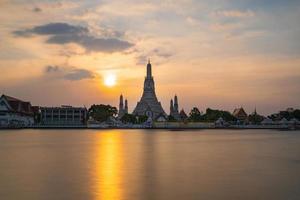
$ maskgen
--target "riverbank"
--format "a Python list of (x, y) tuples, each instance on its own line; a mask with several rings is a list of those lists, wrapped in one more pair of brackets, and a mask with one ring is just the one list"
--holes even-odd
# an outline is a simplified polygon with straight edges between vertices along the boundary
[(244, 130), (251, 129), (263, 129), (284, 130), (300, 130), (300, 126), (277, 126), (249, 125), (245, 125), (241, 126), (241, 125), (237, 126), (237, 125), (222, 127), (218, 126), (201, 126), (197, 127), (183, 126), (174, 127), (170, 126), (158, 127), (141, 127), (137, 126), (131, 127), (116, 127), (112, 126), (102, 127), (98, 127), (92, 126), (94, 127), (84, 126), (55, 126), (51, 125), (53, 126), (41, 126), (21, 127), (0, 127), (0, 130), (21, 129), (104, 129), (102, 130), (113, 129), (125, 130), (128, 129), (141, 129), (172, 130), (190, 130), (211, 129), (220, 129), (227, 130), (225, 129), (232, 130), (237, 130), (246, 129)]

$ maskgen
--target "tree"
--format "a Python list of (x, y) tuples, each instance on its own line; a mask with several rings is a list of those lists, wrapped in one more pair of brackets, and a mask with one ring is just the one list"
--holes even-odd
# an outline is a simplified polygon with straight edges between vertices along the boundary
[(169, 123), (170, 122), (176, 122), (177, 120), (171, 115), (169, 115), (167, 119)]
[(197, 107), (196, 107), (192, 108), (192, 109), (189, 114), (189, 120), (193, 122), (197, 122), (201, 121), (202, 117), (201, 118), (201, 113)]
[(254, 113), (248, 116), (249, 123), (250, 122), (253, 124), (260, 124), (264, 119), (264, 117), (256, 113)]
[(102, 105), (104, 104), (96, 105), (95, 104), (91, 106), (88, 111), (89, 115), (90, 116), (95, 120), (102, 122), (106, 121), (110, 117), (114, 117), (116, 116), (118, 112), (116, 107), (113, 107), (109, 105)]
[(135, 115), (130, 114), (126, 113), (126, 115), (125, 113), (121, 119), (122, 122), (125, 123), (129, 123), (133, 124), (137, 123), (137, 120)]
[(300, 120), (300, 110), (298, 109), (297, 109), (293, 111), (293, 117), (299, 120)]
[(216, 110), (208, 108), (207, 107), (206, 112), (203, 116), (204, 117), (202, 117), (204, 121), (213, 122), (217, 120), (221, 117), (222, 118), (226, 121), (235, 121), (236, 119), (230, 112), (221, 110)]
[(124, 114), (124, 115), (121, 119), (122, 122), (125, 123), (140, 124), (141, 124), (147, 121), (148, 117), (144, 115), (138, 116), (131, 114)]
[(292, 120), (290, 119), (295, 118), (299, 120), (300, 120), (300, 110), (298, 109), (293, 110), (292, 112), (286, 111), (280, 111), (277, 113), (275, 113), (269, 116), (269, 118), (271, 118), (273, 120), (280, 120), (284, 118), (288, 119), (286, 120)]
[(137, 116), (137, 123), (140, 124), (144, 123), (148, 120), (148, 116), (144, 115), (140, 115), (142, 116)]

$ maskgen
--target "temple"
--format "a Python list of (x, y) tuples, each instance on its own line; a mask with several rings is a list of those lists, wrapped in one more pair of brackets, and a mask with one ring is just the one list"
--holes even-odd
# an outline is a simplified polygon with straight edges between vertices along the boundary
[(137, 104), (133, 112), (134, 115), (141, 115), (139, 116), (145, 115), (153, 119), (154, 120), (158, 119), (157, 118), (162, 116), (167, 117), (167, 115), (163, 109), (161, 104), (158, 100), (155, 93), (155, 85), (154, 80), (152, 74), (152, 66), (149, 59), (147, 66), (147, 72), (144, 83), (144, 87), (142, 96), (140, 100)]
[(126, 98), (125, 101), (125, 107), (124, 105), (123, 96), (121, 93), (120, 98), (119, 107), (118, 118), (120, 119), (126, 114), (128, 114), (128, 102)]
[(171, 99), (170, 104), (170, 116), (171, 116), (176, 120), (178, 121), (181, 120), (180, 114), (179, 112), (179, 108), (177, 95), (174, 96), (174, 102), (173, 99)]

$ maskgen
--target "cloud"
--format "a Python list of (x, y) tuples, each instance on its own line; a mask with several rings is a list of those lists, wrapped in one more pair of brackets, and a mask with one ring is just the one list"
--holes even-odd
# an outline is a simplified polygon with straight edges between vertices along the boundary
[(73, 67), (64, 67), (53, 65), (47, 65), (45, 69), (45, 75), (48, 76), (50, 75), (52, 79), (54, 75), (54, 77), (66, 80), (73, 81), (79, 81), (85, 79), (91, 79), (95, 78), (95, 74), (92, 71), (84, 69)]
[(93, 72), (90, 71), (85, 69), (73, 69), (73, 70), (69, 72), (66, 74), (65, 74), (64, 78), (67, 80), (75, 81), (78, 80), (86, 79), (90, 79), (94, 78), (94, 76)]
[(168, 59), (174, 55), (174, 53), (172, 53), (169, 51), (165, 49), (159, 48), (154, 48), (156, 49), (152, 49), (146, 52), (141, 51), (137, 50), (136, 51), (137, 55), (136, 57), (137, 63), (135, 63), (139, 65), (143, 65), (148, 61), (146, 60), (150, 59), (154, 60), (156, 64), (160, 64), (165, 62), (169, 60)]
[(76, 35), (83, 34), (88, 32), (88, 29), (80, 26), (76, 26), (70, 25), (66, 23), (50, 23), (48, 24), (43, 25), (39, 26), (36, 26), (30, 29), (21, 30), (15, 31), (13, 33), (18, 36), (28, 36), (33, 34), (42, 35), (63, 35), (61, 34), (70, 35)]
[(105, 52), (112, 53), (110, 52), (122, 51), (129, 48), (130, 47), (134, 45), (126, 41), (120, 40), (116, 38), (98, 38), (88, 35), (77, 35), (69, 34), (67, 35), (57, 35), (50, 37), (47, 41), (47, 43), (54, 44), (59, 44), (76, 43), (80, 45), (86, 49), (88, 51)]
[(59, 67), (57, 66), (53, 66), (49, 65), (48, 67), (47, 65), (45, 71), (48, 73), (55, 72), (59, 71)]
[[(20, 30), (12, 32), (17, 36), (28, 37), (34, 35), (46, 35), (50, 37), (45, 41), (50, 44), (58, 44), (62, 45), (63, 44), (74, 43), (79, 45), (83, 47), (88, 51), (103, 52), (110, 53), (118, 51), (122, 51), (127, 49), (133, 46), (133, 44), (127, 41), (118, 38), (112, 37), (103, 37), (99, 38), (92, 35), (88, 28), (80, 26), (76, 26), (65, 23), (51, 23), (43, 25), (34, 27), (30, 29)], [(115, 36), (120, 36), (122, 35), (119, 31)]]
[(218, 17), (222, 17), (235, 18), (243, 18), (254, 17), (255, 15), (255, 13), (253, 11), (249, 10), (241, 11), (243, 10), (218, 10), (220, 11), (216, 11), (212, 14)]
[(38, 12), (36, 13), (41, 12), (42, 12), (42, 9), (38, 7), (36, 7), (31, 10), (34, 12)]
[(153, 53), (157, 55), (156, 56), (164, 58), (168, 58), (172, 56), (173, 54), (169, 52), (168, 52), (157, 48), (153, 50)]

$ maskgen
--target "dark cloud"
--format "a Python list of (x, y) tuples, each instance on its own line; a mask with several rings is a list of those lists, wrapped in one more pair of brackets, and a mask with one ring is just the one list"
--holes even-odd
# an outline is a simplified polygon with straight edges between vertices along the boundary
[(51, 75), (51, 77), (55, 77), (61, 79), (73, 81), (77, 81), (85, 79), (91, 79), (95, 78), (95, 74), (91, 71), (84, 69), (77, 68), (73, 67), (64, 67), (53, 65), (49, 65), (45, 67), (45, 74), (46, 76)]
[[(34, 27), (31, 29), (19, 30), (14, 32), (15, 36), (27, 37), (33, 35), (48, 35), (49, 37), (46, 42), (50, 44), (61, 44), (74, 43), (78, 44), (83, 47), (88, 51), (105, 52), (110, 52), (123, 51), (134, 45), (127, 41), (114, 37), (105, 37), (101, 38), (93, 36), (87, 28), (80, 26), (76, 26), (65, 23), (51, 23), (49, 24)], [(120, 36), (123, 35), (119, 32), (115, 32), (114, 36)]]
[(59, 71), (59, 67), (57, 66), (53, 66), (49, 65), (45, 67), (47, 68), (44, 70), (48, 73), (55, 72)]
[(130, 43), (116, 38), (97, 38), (93, 36), (87, 35), (65, 34), (67, 35), (57, 35), (50, 37), (47, 41), (47, 43), (54, 44), (76, 43), (80, 45), (86, 49), (88, 51), (110, 52), (122, 51), (134, 45)]
[(88, 32), (88, 29), (84, 27), (70, 25), (66, 23), (49, 23), (49, 24), (38, 26), (36, 26), (31, 29), (19, 30), (14, 32), (15, 35), (20, 36), (25, 36), (34, 34), (41, 35), (60, 35), (64, 34), (71, 35), (76, 35), (83, 34)]
[(41, 8), (37, 7), (36, 7), (31, 10), (34, 12), (41, 12), (43, 10)]

